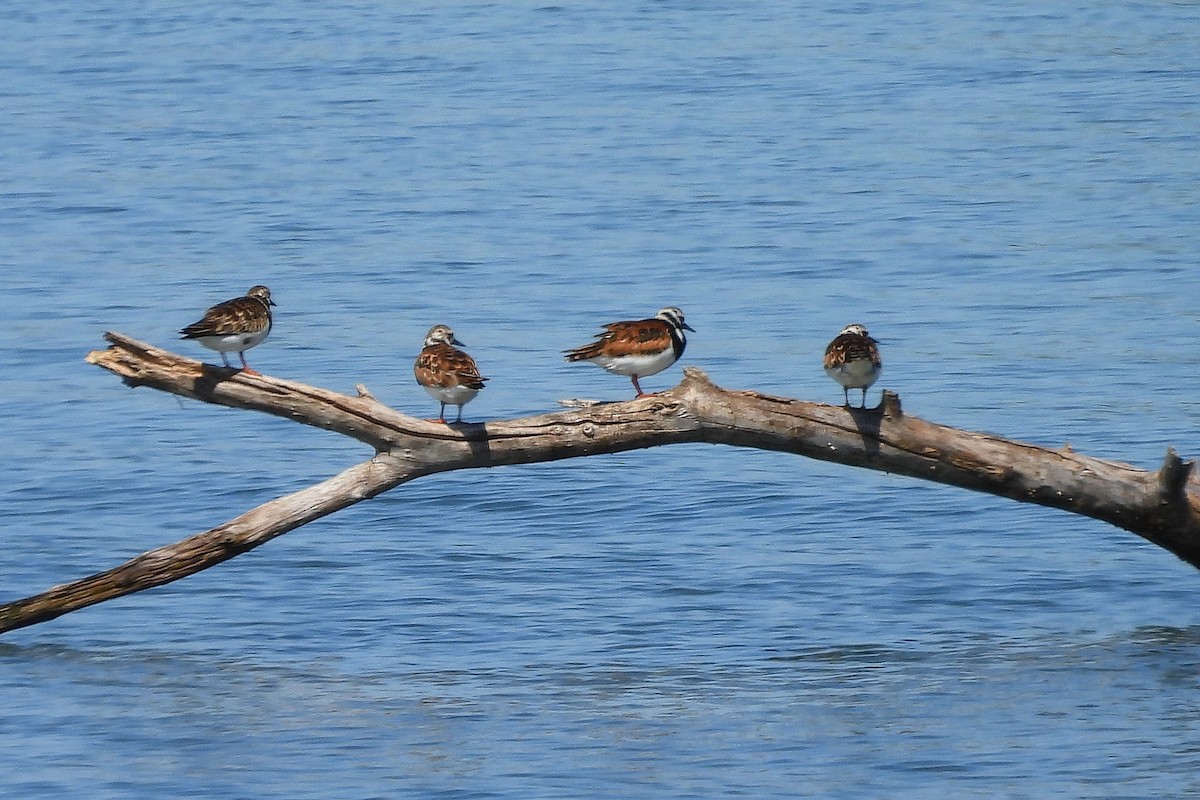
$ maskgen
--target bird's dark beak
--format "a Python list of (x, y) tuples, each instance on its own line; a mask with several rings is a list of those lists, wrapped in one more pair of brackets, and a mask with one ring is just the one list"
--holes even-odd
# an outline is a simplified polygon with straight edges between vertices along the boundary
[(277, 302), (276, 304), (272, 299), (268, 299), (268, 302), (267, 300), (269, 306), (277, 306)]
[(450, 343), (457, 346), (463, 347), (467, 346), (459, 340), (458, 340), (456, 336), (451, 336)]
[(692, 332), (696, 332), (694, 328), (693, 328), (689, 325), (685, 323), (682, 323), (681, 326), (684, 329)]

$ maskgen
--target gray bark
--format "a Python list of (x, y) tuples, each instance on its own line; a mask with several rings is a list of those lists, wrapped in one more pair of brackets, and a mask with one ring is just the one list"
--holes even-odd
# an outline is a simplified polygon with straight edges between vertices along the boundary
[(262, 505), (218, 527), (143, 554), (118, 567), (0, 606), (0, 633), (41, 622), (99, 602), (178, 580), (252, 549), (295, 528), (424, 475), (459, 469), (539, 462), (686, 442), (703, 442), (778, 451), (929, 480), (1089, 516), (1138, 534), (1200, 569), (1200, 484), (1188, 463), (1169, 450), (1161, 468), (1150, 472), (1125, 464), (934, 424), (904, 414), (898, 396), (885, 391), (879, 408), (856, 409), (716, 387), (699, 369), (684, 368), (684, 379), (676, 388), (653, 396), (516, 419), (450, 426), (415, 418), (377, 402), (362, 386), (354, 397), (272, 377), (251, 375), (195, 361), (111, 332), (109, 349), (91, 352), (86, 360), (121, 377), (129, 386), (147, 386), (205, 402), (265, 412), (350, 436), (376, 450), (372, 458), (320, 483)]

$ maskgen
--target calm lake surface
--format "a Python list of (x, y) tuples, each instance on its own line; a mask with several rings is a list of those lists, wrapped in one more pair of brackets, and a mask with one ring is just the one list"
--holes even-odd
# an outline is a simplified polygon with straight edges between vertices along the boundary
[[(475, 421), (544, 412), (566, 397), (628, 398), (629, 382), (560, 358), (606, 323), (679, 304), (696, 330), (684, 360), (720, 384), (837, 404), (842, 392), (819, 368), (823, 346), (845, 323), (862, 322), (883, 342), (884, 379), (911, 415), (1155, 468), (1169, 447), (1200, 456), (1200, 4), (1175, 2), (715, 3), (43, 2), (0, 9), (0, 315), (7, 342), (1, 353), (0, 601), (22, 598), (186, 537), (369, 457), (354, 441), (277, 419), (134, 390), (82, 360), (112, 329), (213, 362), (219, 357), (175, 335), (209, 305), (266, 282), (279, 303), (273, 335), (248, 357), (263, 372), (350, 393), (360, 381), (385, 403), (427, 417), (437, 406), (412, 380), (411, 363), (430, 324), (450, 323), (492, 381), (465, 413)], [(1200, 574), (1165, 552), (1103, 523), (917, 481), (772, 453), (690, 445), (574, 461), (428, 477), (315, 523), (196, 577), (0, 636), (0, 796), (94, 798), (1152, 798), (1200, 796)], [(679, 367), (643, 381), (648, 391), (674, 385)]]

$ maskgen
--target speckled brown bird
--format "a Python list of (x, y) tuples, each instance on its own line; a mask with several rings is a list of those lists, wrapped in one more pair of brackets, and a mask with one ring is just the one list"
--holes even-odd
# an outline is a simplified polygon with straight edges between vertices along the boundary
[(677, 307), (662, 308), (653, 318), (633, 321), (623, 321), (607, 324), (594, 342), (566, 351), (566, 359), (571, 362), (589, 361), (612, 373), (630, 377), (638, 397), (647, 395), (640, 386), (639, 378), (657, 374), (675, 363), (683, 354), (687, 343), (684, 331), (696, 331), (685, 323), (683, 312)]
[(237, 352), (241, 361), (243, 371), (249, 374), (261, 374), (249, 367), (243, 352), (261, 343), (268, 335), (272, 326), (272, 316), (271, 307), (276, 305), (271, 298), (270, 290), (266, 286), (256, 285), (249, 290), (246, 295), (217, 304), (208, 309), (200, 320), (187, 326), (180, 331), (182, 338), (195, 340), (205, 347), (220, 352), (225, 366), (233, 369), (226, 354), (230, 352)]
[(865, 397), (867, 389), (876, 382), (882, 370), (882, 363), (878, 348), (878, 342), (870, 336), (866, 328), (860, 324), (852, 324), (845, 327), (829, 344), (824, 354), (824, 368), (827, 374), (843, 387), (845, 404), (849, 408), (848, 392), (850, 388), (862, 389), (862, 407), (865, 408)]
[(441, 403), (438, 422), (445, 423), (444, 410), (447, 404), (458, 406), (458, 415), (455, 422), (462, 423), (462, 407), (476, 396), (488, 379), (481, 376), (473, 358), (454, 345), (463, 346), (448, 326), (439, 324), (431, 327), (424, 340), (424, 346), (414, 365), (414, 372), (417, 382), (435, 399)]

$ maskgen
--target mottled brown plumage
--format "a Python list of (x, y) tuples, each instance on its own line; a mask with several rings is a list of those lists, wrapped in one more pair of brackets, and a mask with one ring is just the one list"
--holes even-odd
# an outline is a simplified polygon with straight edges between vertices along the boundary
[(413, 371), (420, 385), (428, 387), (451, 388), (462, 386), (478, 390), (483, 388), (487, 379), (480, 375), (476, 364), (472, 357), (460, 350), (447, 344), (437, 344), (423, 348), (418, 357)]
[(256, 285), (249, 290), (246, 295), (217, 304), (208, 309), (201, 319), (180, 330), (181, 338), (197, 340), (205, 347), (220, 352), (226, 367), (230, 367), (226, 352), (238, 352), (244, 372), (259, 374), (248, 366), (244, 356), (244, 351), (262, 342), (269, 334), (272, 324), (271, 306), (275, 305), (266, 286)]
[(450, 328), (444, 325), (435, 325), (429, 331), (424, 341), (424, 347), (415, 361), (414, 372), (417, 381), (427, 392), (441, 403), (438, 421), (444, 423), (444, 409), (447, 404), (458, 405), (458, 416), (455, 422), (461, 422), (462, 407), (473, 398), (485, 385), (487, 379), (481, 375), (473, 358), (452, 345), (461, 345)]
[(644, 395), (639, 383), (639, 378), (656, 374), (664, 370), (681, 357), (687, 345), (684, 330), (694, 331), (684, 320), (683, 312), (675, 306), (661, 309), (654, 318), (617, 322), (603, 325), (604, 331), (591, 343), (566, 351), (566, 359), (571, 362), (590, 361), (613, 373), (629, 376), (639, 397)]
[(648, 319), (633, 321), (623, 321), (603, 325), (605, 332), (599, 335), (595, 341), (567, 352), (567, 360), (572, 361), (589, 360), (601, 355), (616, 357), (661, 352), (673, 346), (668, 323), (658, 319)]
[(849, 407), (848, 392), (850, 388), (862, 389), (862, 407), (865, 407), (865, 391), (877, 380), (883, 368), (877, 341), (871, 337), (864, 325), (854, 324), (845, 327), (827, 346), (823, 362), (826, 373), (843, 387), (845, 403)]

